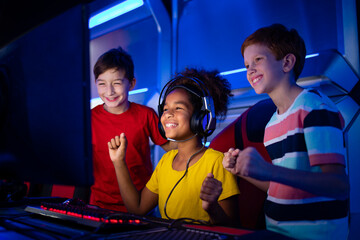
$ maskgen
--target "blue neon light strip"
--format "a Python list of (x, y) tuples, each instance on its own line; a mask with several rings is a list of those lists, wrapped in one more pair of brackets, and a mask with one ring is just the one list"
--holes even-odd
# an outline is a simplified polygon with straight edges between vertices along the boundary
[[(246, 68), (239, 68), (241, 69), (236, 69), (223, 72), (219, 73), (219, 74), (223, 76), (237, 73), (246, 71)], [(314, 53), (316, 54), (311, 54), (306, 56), (305, 58), (310, 58), (319, 56), (319, 53)]]
[(89, 23), (89, 29), (90, 29), (101, 24), (106, 22), (119, 16), (135, 9), (143, 5), (144, 4), (143, 0), (127, 0), (123, 2), (103, 11), (97, 14), (90, 18)]
[(228, 71), (222, 72), (221, 71), (220, 75), (224, 75), (223, 76), (237, 73), (246, 71), (246, 68), (242, 68), (238, 69)]
[(149, 91), (148, 90), (148, 88), (142, 88), (140, 89), (129, 91), (129, 95), (130, 95), (141, 93)]
[(319, 56), (319, 53), (314, 53), (316, 54), (311, 54), (306, 56), (305, 58), (310, 58)]

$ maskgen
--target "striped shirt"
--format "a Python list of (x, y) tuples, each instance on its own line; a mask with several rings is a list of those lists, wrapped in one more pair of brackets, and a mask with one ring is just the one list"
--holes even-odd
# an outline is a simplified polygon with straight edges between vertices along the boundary
[[(334, 103), (327, 97), (315, 89), (304, 89), (286, 112), (280, 115), (275, 112), (265, 128), (264, 143), (274, 165), (300, 170), (314, 172), (321, 172), (320, 165), (325, 164), (341, 164), (345, 166), (345, 151), (343, 137), (344, 120)], [(305, 191), (289, 186), (274, 182), (270, 182), (265, 208), (267, 228), (295, 238), (304, 239), (346, 239), (347, 230), (348, 202), (315, 195)]]

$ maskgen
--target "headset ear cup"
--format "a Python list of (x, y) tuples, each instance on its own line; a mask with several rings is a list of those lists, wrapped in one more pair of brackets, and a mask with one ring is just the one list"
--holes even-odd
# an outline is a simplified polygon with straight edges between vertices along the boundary
[(191, 119), (191, 125), (190, 123), (191, 130), (193, 133), (197, 133), (201, 136), (203, 137), (207, 137), (213, 133), (216, 127), (216, 119), (212, 118), (212, 120), (209, 115), (209, 112), (205, 111), (200, 111), (195, 113), (194, 113)]
[(198, 112), (194, 112), (191, 118), (190, 126), (191, 130), (195, 135), (196, 133), (201, 136), (204, 136), (205, 132), (203, 126), (203, 119), (204, 115), (203, 111), (196, 111)]

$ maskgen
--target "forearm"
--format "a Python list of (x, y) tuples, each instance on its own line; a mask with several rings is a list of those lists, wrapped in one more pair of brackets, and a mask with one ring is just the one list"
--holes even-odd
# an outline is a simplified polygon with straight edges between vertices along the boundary
[(238, 212), (239, 214), (238, 203), (238, 195), (234, 195), (230, 197), (222, 200), (221, 201), (217, 201), (212, 204), (206, 207), (205, 208), (206, 204), (202, 206), (204, 209), (209, 215), (211, 223), (219, 225), (233, 226), (234, 227), (239, 226), (239, 217)]
[(218, 202), (211, 206), (211, 207), (207, 212), (209, 215), (211, 223), (217, 225), (225, 225), (230, 226), (235, 225), (234, 223), (235, 221), (231, 217), (227, 215), (223, 209), (219, 204)]
[(145, 214), (140, 211), (140, 204), (141, 196), (140, 194), (133, 183), (126, 165), (124, 162), (122, 162), (116, 165), (114, 164), (116, 175), (121, 195), (124, 203), (126, 207), (129, 212), (141, 215)]
[(297, 170), (290, 169), (273, 165), (272, 166), (269, 172), (269, 180), (287, 185), (321, 196), (333, 198), (340, 200), (346, 200), (349, 196), (349, 187), (348, 178), (346, 174), (337, 172), (312, 172)]
[(267, 191), (269, 187), (269, 181), (261, 181), (250, 177), (240, 176), (242, 178), (255, 186), (261, 190), (265, 192), (267, 192)]
[(116, 136), (108, 142), (109, 152), (110, 159), (113, 163), (115, 170), (116, 176), (123, 201), (128, 211), (135, 214), (142, 215), (146, 214), (150, 207), (153, 207), (156, 203), (157, 197), (153, 195), (148, 201), (141, 201), (147, 197), (140, 197), (147, 191), (142, 191), (140, 195), (132, 181), (130, 174), (125, 161), (127, 142), (125, 134), (121, 132), (120, 136)]

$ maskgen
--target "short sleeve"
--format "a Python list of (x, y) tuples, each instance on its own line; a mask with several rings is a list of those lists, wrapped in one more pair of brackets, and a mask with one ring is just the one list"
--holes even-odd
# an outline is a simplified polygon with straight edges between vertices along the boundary
[(311, 167), (312, 166), (326, 164), (340, 164), (345, 165), (345, 150), (343, 136), (343, 131), (342, 131), (344, 123), (343, 119), (340, 113), (334, 109), (327, 107), (322, 107), (324, 108), (311, 110), (304, 120), (304, 131), (305, 141), (308, 152)]
[(220, 196), (219, 197), (219, 201), (230, 197), (234, 195), (236, 195), (240, 193), (235, 176), (224, 168), (222, 164), (223, 154), (221, 153), (214, 163), (213, 173), (215, 178), (220, 181), (222, 182), (222, 186), (223, 190)]
[(158, 128), (159, 120), (159, 118), (156, 113), (153, 109), (150, 109), (149, 113), (148, 114), (148, 121), (150, 132), (150, 137), (153, 142), (157, 145), (162, 145), (166, 143), (168, 139), (164, 139), (161, 135)]

